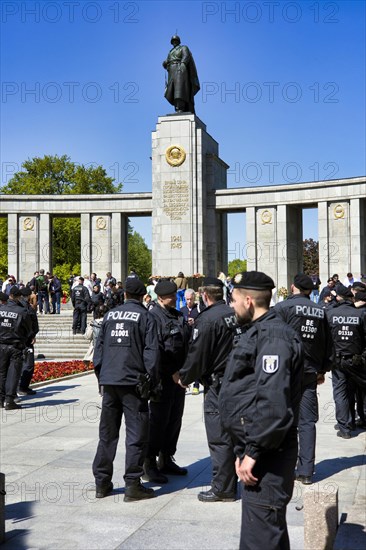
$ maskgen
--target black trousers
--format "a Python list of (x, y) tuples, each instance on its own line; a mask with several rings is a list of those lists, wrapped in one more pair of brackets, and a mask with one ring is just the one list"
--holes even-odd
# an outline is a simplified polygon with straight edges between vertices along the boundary
[(73, 331), (80, 329), (81, 333), (84, 334), (86, 329), (87, 317), (87, 310), (86, 305), (77, 305), (76, 303), (73, 314), (73, 322), (72, 327)]
[(274, 451), (263, 454), (257, 461), (252, 473), (259, 479), (257, 486), (251, 487), (243, 486), (242, 499), (242, 516), (240, 550), (290, 550), (286, 518), (286, 507), (292, 496), (294, 481), (294, 472), (297, 456), (297, 437), (296, 430), (292, 430), (283, 443), (281, 450)]
[(0, 400), (9, 402), (14, 400), (17, 395), (17, 389), (21, 373), (22, 365), (22, 351), (11, 345), (4, 344), (0, 344)]
[(21, 378), (20, 376), (19, 388), (22, 390), (27, 390), (33, 376), (35, 363), (34, 362), (34, 347), (35, 346), (31, 345), (25, 350), (26, 354), (22, 364)]
[(297, 473), (306, 476), (312, 476), (314, 471), (315, 457), (316, 433), (316, 423), (319, 418), (318, 410), (317, 387), (317, 374), (311, 374), (305, 375), (303, 383), (303, 391), (300, 404), (298, 432), (299, 445), (299, 449), (297, 467)]
[(351, 404), (354, 399), (353, 392), (353, 388), (350, 377), (347, 373), (339, 369), (333, 369), (332, 374), (333, 396), (335, 404), (336, 419), (341, 431), (346, 433), (350, 432), (352, 421), (351, 408)]
[(226, 494), (235, 495), (237, 491), (237, 477), (235, 469), (235, 455), (231, 438), (223, 429), (221, 425), (220, 415), (218, 405), (218, 393), (211, 385), (205, 394), (204, 401), (204, 415), (207, 438), (212, 464), (212, 469), (213, 475), (211, 483), (212, 489), (217, 495)]
[(149, 426), (148, 421), (148, 401), (137, 396), (134, 386), (118, 386), (104, 385), (104, 389), (99, 430), (99, 442), (93, 464), (93, 469), (96, 485), (101, 486), (108, 485), (113, 475), (113, 462), (116, 454), (122, 418), (124, 414), (126, 429), (126, 438), (125, 443), (126, 451), (124, 480), (138, 480), (143, 474), (143, 463), (146, 456)]
[(162, 380), (163, 389), (160, 402), (150, 402), (150, 430), (148, 456), (158, 456), (159, 452), (171, 456), (175, 454), (177, 448), (177, 444), (181, 428), (185, 399), (185, 390), (173, 381), (171, 377), (167, 377)]

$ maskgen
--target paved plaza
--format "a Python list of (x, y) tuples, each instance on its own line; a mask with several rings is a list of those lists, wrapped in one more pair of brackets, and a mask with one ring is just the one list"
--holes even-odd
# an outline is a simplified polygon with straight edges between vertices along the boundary
[[(200, 503), (197, 498), (198, 492), (210, 486), (210, 463), (203, 420), (202, 395), (194, 396), (188, 391), (182, 431), (176, 456), (178, 464), (189, 467), (188, 477), (171, 477), (168, 486), (155, 486), (157, 498), (135, 503), (123, 503), (124, 441), (124, 429), (121, 430), (121, 442), (116, 456), (113, 480), (115, 489), (111, 495), (103, 499), (95, 499), (94, 483), (91, 467), (97, 444), (101, 399), (98, 395), (95, 377), (93, 373), (39, 387), (36, 396), (23, 398), (21, 411), (1, 411), (1, 470), (6, 476), (6, 540), (3, 549), (148, 549), (233, 550), (238, 548), (239, 542), (241, 503)], [(319, 387), (320, 402), (315, 483), (307, 488), (296, 483), (294, 497), (288, 507), (288, 522), (292, 550), (304, 549), (304, 524), (302, 502), (303, 490), (312, 491), (315, 499), (318, 490), (339, 491), (339, 514), (342, 522), (334, 548), (354, 550), (365, 548), (366, 498), (365, 455), (366, 432), (358, 431), (350, 441), (336, 437), (330, 375), (327, 375), (325, 385)], [(314, 529), (318, 528), (314, 518)]]

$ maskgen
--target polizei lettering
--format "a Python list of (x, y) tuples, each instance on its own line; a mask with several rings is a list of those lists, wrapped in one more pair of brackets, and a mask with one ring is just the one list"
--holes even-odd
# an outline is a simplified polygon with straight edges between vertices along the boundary
[(0, 310), (0, 316), (3, 317), (17, 319), (18, 317), (18, 313), (2, 310)]
[(311, 306), (305, 305), (296, 305), (296, 315), (301, 315), (307, 317), (324, 318), (324, 310), (320, 308), (316, 308)]
[(358, 325), (359, 323), (360, 318), (359, 317), (343, 316), (333, 316), (332, 319), (333, 323), (336, 324), (349, 324)]
[(115, 311), (111, 310), (107, 315), (107, 320), (113, 319), (114, 320), (132, 320), (130, 321), (138, 322), (139, 319), (141, 314), (137, 312), (123, 311)]

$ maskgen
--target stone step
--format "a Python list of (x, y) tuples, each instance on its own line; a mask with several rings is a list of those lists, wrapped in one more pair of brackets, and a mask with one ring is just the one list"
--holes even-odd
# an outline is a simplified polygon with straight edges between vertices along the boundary
[[(60, 315), (47, 314), (38, 314), (39, 332), (36, 337), (35, 350), (35, 357), (40, 354), (44, 356), (46, 361), (59, 360), (82, 360), (91, 343), (80, 334), (73, 335), (72, 326), (72, 310), (66, 311), (62, 310)], [(92, 314), (87, 316), (87, 325), (93, 320)]]

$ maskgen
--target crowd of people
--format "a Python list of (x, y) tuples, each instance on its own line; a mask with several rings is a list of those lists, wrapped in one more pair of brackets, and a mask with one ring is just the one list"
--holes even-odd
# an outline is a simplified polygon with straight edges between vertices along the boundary
[[(291, 497), (295, 480), (306, 485), (311, 484), (315, 467), (316, 425), (318, 418), (317, 386), (325, 381), (325, 373), (331, 371), (336, 417), (336, 436), (348, 440), (356, 429), (366, 429), (366, 284), (349, 273), (343, 282), (334, 274), (318, 295), (320, 281), (303, 274), (295, 275), (288, 298), (271, 306), (276, 285), (270, 276), (256, 271), (238, 273), (230, 282), (224, 275), (204, 278), (198, 292), (188, 288), (188, 281), (181, 272), (173, 279), (152, 278), (146, 287), (133, 270), (122, 285), (108, 272), (103, 283), (94, 273), (89, 277), (71, 277), (69, 282), (74, 309), (73, 331), (86, 332), (86, 312), (94, 312), (88, 335), (93, 343), (90, 354), (103, 398), (97, 449), (93, 464), (97, 498), (105, 498), (113, 489), (113, 462), (116, 454), (122, 417), (126, 425), (125, 502), (155, 497), (154, 490), (140, 481), (168, 484), (170, 475), (184, 476), (189, 471), (175, 462), (187, 388), (192, 383), (195, 395), (203, 385), (205, 426), (212, 465), (211, 489), (199, 492), (198, 499), (203, 502), (223, 502), (236, 500), (238, 477), (243, 483), (241, 549), (257, 549), (256, 533), (260, 532), (266, 548), (289, 548), (286, 520), (286, 507)], [(25, 350), (30, 350), (37, 330), (37, 314), (30, 303), (32, 292), (29, 287), (19, 288), (12, 280), (7, 294), (2, 294), (0, 302), (0, 360), (1, 406), (7, 410), (21, 407), (14, 401), (18, 391), (31, 392)], [(38, 293), (43, 292), (37, 279)]]

